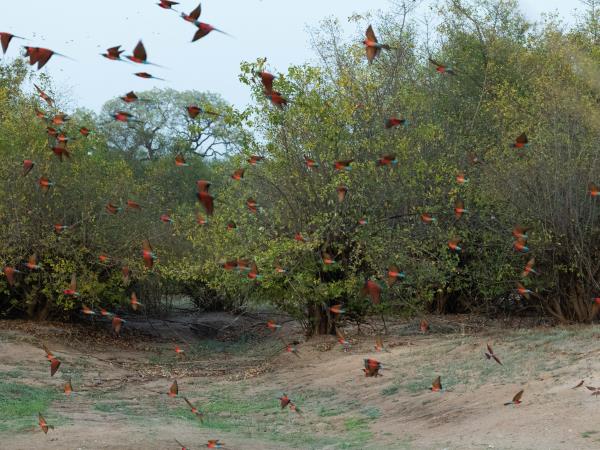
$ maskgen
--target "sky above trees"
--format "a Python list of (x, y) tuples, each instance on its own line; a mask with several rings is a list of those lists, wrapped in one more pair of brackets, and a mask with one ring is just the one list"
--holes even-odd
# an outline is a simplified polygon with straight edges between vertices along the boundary
[[(192, 89), (217, 92), (236, 106), (244, 106), (250, 100), (250, 93), (238, 80), (240, 61), (253, 61), (258, 57), (267, 57), (270, 69), (284, 71), (288, 65), (310, 61), (314, 55), (310, 42), (308, 27), (317, 25), (324, 18), (333, 16), (339, 19), (348, 34), (360, 35), (354, 23), (348, 23), (347, 18), (355, 13), (376, 15), (377, 11), (391, 8), (394, 0), (306, 0), (301, 2), (274, 0), (203, 0), (203, 20), (232, 34), (234, 38), (214, 33), (200, 42), (190, 43), (195, 27), (183, 21), (174, 13), (157, 8), (154, 0), (83, 2), (76, 0), (64, 0), (59, 4), (38, 0), (23, 0), (13, 7), (4, 9), (0, 21), (0, 29), (25, 37), (29, 41), (17, 41), (9, 51), (7, 58), (17, 57), (19, 45), (45, 46), (69, 56), (76, 61), (58, 58), (46, 69), (55, 81), (58, 89), (71, 95), (79, 106), (98, 110), (106, 100), (131, 90), (145, 90), (154, 87), (170, 87), (180, 90)], [(139, 69), (132, 64), (108, 62), (98, 55), (108, 47), (121, 44), (129, 53), (139, 39), (143, 39), (149, 54), (149, 59), (166, 68), (148, 67), (148, 71), (168, 82), (138, 79), (131, 74)], [(528, 19), (536, 20), (542, 11), (557, 11), (564, 17), (570, 19), (572, 10), (580, 5), (562, 0), (519, 0)], [(196, 6), (197, 1), (181, 0), (180, 10), (188, 12)]]

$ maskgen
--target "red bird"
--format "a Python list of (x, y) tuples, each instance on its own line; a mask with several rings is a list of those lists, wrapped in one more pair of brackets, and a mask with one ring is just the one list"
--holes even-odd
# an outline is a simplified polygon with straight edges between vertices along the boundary
[(121, 211), (122, 209), (109, 202), (105, 207), (106, 212), (111, 215), (114, 215)]
[(152, 63), (147, 60), (147, 53), (142, 41), (140, 40), (134, 49), (132, 55), (126, 55), (126, 58), (135, 63), (141, 64), (156, 65)]
[(487, 360), (493, 359), (495, 361), (499, 364), (502, 365), (501, 361), (499, 359), (495, 354), (489, 343), (487, 345), (487, 352), (484, 353), (486, 357)]
[(366, 38), (363, 42), (364, 46), (365, 44), (366, 53), (369, 64), (371, 64), (376, 57), (378, 56), (382, 49), (391, 50), (391, 46), (384, 44), (379, 44), (371, 25), (370, 24), (366, 31)]
[(7, 51), (9, 46), (9, 45), (13, 38), (21, 39), (25, 39), (24, 38), (5, 32), (0, 32), (0, 44), (5, 55)]
[(214, 209), (214, 198), (211, 194), (206, 191), (202, 191), (197, 193), (198, 199), (205, 209), (207, 214), (209, 216), (213, 215)]
[(140, 306), (144, 306), (140, 303), (139, 302), (137, 296), (135, 292), (132, 292), (130, 299), (130, 304), (133, 310), (136, 311), (138, 310)]
[(213, 31), (216, 31), (223, 34), (230, 36), (229, 34), (207, 23), (197, 21), (193, 23), (198, 27), (198, 29), (192, 39), (192, 43), (206, 36)]
[(66, 141), (62, 140), (64, 141), (59, 141), (55, 146), (51, 148), (52, 152), (58, 157), (61, 162), (63, 161), (63, 157), (69, 158), (71, 157), (70, 153), (67, 149), (66, 147), (67, 145)]
[(243, 169), (238, 169), (234, 171), (234, 172), (231, 176), (232, 179), (237, 181), (241, 181), (244, 177), (245, 171), (245, 169), (241, 168)]
[(140, 204), (132, 200), (127, 200), (126, 205), (127, 205), (126, 208), (128, 210), (133, 209), (137, 210), (141, 210), (141, 208)]
[(143, 257), (146, 268), (152, 268), (155, 261), (156, 261), (157, 257), (153, 251), (149, 241), (144, 239), (143, 243), (142, 256)]
[(30, 270), (37, 270), (41, 269), (41, 266), (38, 264), (36, 255), (34, 254), (28, 258), (28, 262), (26, 263), (25, 264), (25, 268), (26, 267)]
[(129, 283), (130, 275), (130, 270), (128, 266), (123, 266), (122, 269), (123, 280), (124, 284), (128, 284)]
[(262, 279), (262, 275), (260, 275), (257, 267), (256, 263), (252, 263), (250, 267), (250, 271), (248, 273), (247, 277), (250, 279), (254, 280), (258, 280)]
[(169, 214), (164, 214), (160, 216), (161, 223), (162, 222), (168, 224), (173, 224), (173, 221)]
[(111, 115), (117, 121), (125, 123), (136, 121), (131, 113), (123, 111), (119, 111)]
[(69, 396), (73, 393), (73, 389), (71, 379), (70, 379), (65, 383), (64, 388), (64, 394), (68, 396)]
[(320, 167), (320, 164), (318, 163), (313, 159), (308, 158), (305, 154), (304, 156), (304, 160), (306, 165), (309, 169), (314, 169)]
[(246, 204), (251, 213), (257, 213), (260, 208), (259, 204), (257, 203), (255, 199), (251, 198), (248, 198), (246, 202)]
[(339, 185), (336, 190), (338, 198), (338, 200), (340, 203), (344, 201), (348, 192), (348, 187), (344, 185)]
[(41, 98), (51, 107), (55, 106), (54, 105), (54, 100), (39, 87), (34, 83), (34, 86)]
[(449, 249), (455, 252), (460, 252), (462, 251), (462, 247), (459, 245), (461, 241), (461, 238), (452, 238), (448, 243), (448, 245)]
[(214, 116), (219, 116), (219, 114), (215, 112), (209, 111), (199, 106), (195, 105), (190, 105), (186, 107), (186, 109), (190, 118), (194, 119), (200, 114), (206, 114)]
[(459, 185), (463, 185), (467, 183), (468, 181), (469, 180), (465, 177), (465, 173), (461, 171), (461, 172), (458, 173), (456, 177), (456, 180)]
[(168, 0), (160, 0), (160, 3), (156, 4), (160, 7), (164, 9), (173, 10), (173, 8), (172, 7), (179, 4), (180, 3)]
[(374, 305), (380, 303), (382, 287), (375, 281), (370, 279), (366, 279), (365, 283), (362, 289), (362, 296), (369, 296)]
[(464, 206), (464, 202), (461, 200), (457, 200), (455, 203), (454, 211), (456, 219), (460, 219), (464, 213), (468, 212), (467, 211)]
[(519, 238), (513, 242), (513, 247), (515, 251), (522, 253), (527, 253), (529, 252), (529, 248), (527, 245), (527, 241), (523, 238)]
[(322, 256), (322, 260), (325, 265), (332, 265), (336, 263), (336, 262), (329, 253), (323, 252)]
[(43, 193), (47, 193), (50, 187), (55, 185), (55, 183), (50, 181), (47, 177), (42, 176), (38, 181), (38, 184)]
[(428, 332), (430, 328), (429, 324), (426, 319), (422, 319), (420, 323), (419, 328), (422, 333), (426, 333)]
[(443, 388), (442, 385), (441, 380), (441, 376), (438, 376), (432, 383), (432, 385), (430, 389), (433, 392), (441, 392)]
[(125, 50), (120, 50), (121, 45), (113, 47), (107, 49), (105, 53), (101, 55), (110, 60), (117, 61), (122, 61), (121, 56), (121, 54), (125, 52)]
[(196, 415), (200, 420), (202, 423), (204, 415), (201, 411), (200, 411), (185, 397), (183, 397), (184, 401), (187, 403), (190, 408), (192, 413)]
[(120, 98), (123, 102), (128, 103), (133, 103), (139, 100), (139, 98), (135, 93), (134, 91), (130, 91)]
[(513, 144), (511, 144), (511, 147), (517, 149), (521, 149), (529, 146), (528, 138), (527, 137), (525, 133), (522, 133), (522, 134), (518, 136)]
[(72, 274), (71, 280), (70, 284), (68, 288), (63, 290), (63, 294), (69, 296), (73, 297), (77, 297), (81, 294), (77, 291), (77, 287), (76, 274)]
[(588, 194), (592, 197), (598, 197), (600, 194), (600, 188), (595, 184), (591, 182), (589, 183), (588, 184)]
[(351, 160), (343, 160), (335, 161), (334, 164), (334, 168), (337, 172), (338, 171), (344, 170), (349, 171), (352, 169), (351, 164), (352, 164), (354, 160), (350, 159)]
[(176, 166), (181, 167), (188, 167), (189, 165), (186, 161), (183, 155), (182, 154), (178, 154), (175, 158), (175, 162)]
[(535, 259), (533, 256), (527, 263), (523, 271), (522, 275), (525, 279), (530, 273), (533, 274), (537, 275), (537, 273), (533, 268), (535, 264)]
[(531, 294), (534, 292), (524, 287), (521, 283), (517, 283), (517, 291), (519, 294), (521, 296), (527, 299), (529, 299)]
[(5, 275), (10, 286), (14, 286), (15, 282), (15, 274), (17, 273), (21, 273), (21, 272), (13, 267), (7, 266), (5, 266), (3, 270), (4, 274)]
[(54, 55), (61, 56), (67, 58), (66, 56), (49, 49), (45, 48), (35, 47), (31, 47), (25, 46), (25, 56), (29, 57), (29, 64), (33, 65), (37, 63), (38, 67), (37, 66), (38, 70), (42, 69)]
[(146, 79), (153, 79), (161, 81), (166, 81), (165, 79), (159, 78), (152, 75), (146, 72), (137, 72), (139, 73), (134, 73), (135, 76)]
[(38, 417), (39, 425), (42, 430), (45, 434), (47, 434), (49, 429), (54, 429), (54, 426), (52, 425), (47, 424), (47, 423), (45, 419), (41, 414), (42, 413), (38, 413)]
[(81, 312), (85, 315), (96, 315), (96, 312), (94, 311), (90, 308), (84, 304), (83, 306), (82, 304), (82, 308)]
[[(119, 337), (122, 326), (122, 324), (126, 322), (126, 321), (117, 316), (114, 316), (111, 323), (112, 331), (117, 337)], [(105, 309), (102, 315), (106, 315), (110, 316), (111, 314), (110, 313), (106, 313)]]
[(405, 278), (405, 273), (399, 270), (397, 266), (393, 265), (392, 265), (388, 268), (387, 275), (387, 282), (390, 287), (394, 285), (398, 280)]
[(273, 320), (269, 320), (266, 325), (270, 330), (275, 331), (278, 329), (280, 329), (282, 326), (278, 324), (276, 324)]
[(271, 93), (273, 90), (273, 82), (275, 78), (275, 76), (270, 73), (265, 71), (260, 71), (262, 72), (258, 72), (258, 75), (261, 79), (262, 84), (263, 84), (265, 94), (266, 93)]
[(409, 124), (408, 123), (407, 119), (401, 118), (392, 117), (388, 119), (387, 118), (385, 125), (385, 129), (390, 129), (401, 125), (405, 127)]
[(436, 71), (441, 74), (456, 75), (455, 71), (450, 67), (446, 65), (439, 63), (431, 58), (429, 58), (429, 62), (436, 67)]
[(246, 161), (251, 165), (255, 165), (259, 162), (261, 162), (265, 159), (261, 156), (255, 155), (253, 155)]
[(524, 392), (524, 390), (521, 390), (515, 395), (511, 401), (504, 404), (505, 406), (512, 405), (518, 406), (519, 405), (522, 403), (521, 399)]
[(287, 395), (285, 393), (279, 398), (278, 399), (280, 402), (281, 409), (285, 409), (291, 402), (291, 401)]
[(377, 166), (381, 166), (380, 167), (384, 166), (393, 165), (398, 165), (398, 161), (395, 154), (390, 154), (388, 155), (384, 155), (380, 158), (377, 161)]
[(82, 136), (86, 137), (90, 134), (91, 130), (85, 127), (81, 127), (79, 130), (79, 132)]
[(517, 239), (522, 239), (527, 240), (528, 238), (527, 231), (529, 231), (530, 227), (515, 226), (512, 231), (512, 235)]
[(219, 440), (208, 440), (208, 442), (206, 445), (207, 448), (223, 448), (225, 444), (220, 442)]
[(30, 173), (33, 168), (35, 164), (32, 160), (27, 159), (23, 161), (23, 167), (22, 176), (24, 177)]
[(299, 242), (307, 242), (306, 240), (300, 232), (297, 232), (295, 235), (294, 239)]
[(288, 102), (286, 98), (282, 96), (283, 95), (279, 92), (274, 90), (268, 93), (265, 93), (265, 96), (270, 100), (273, 105), (281, 109), (288, 104)]
[(438, 220), (431, 215), (432, 214), (426, 213), (422, 213), (420, 217), (422, 222), (425, 224), (429, 224)]
[(364, 369), (365, 377), (373, 377), (382, 376), (379, 372), (383, 367), (380, 362), (374, 359), (364, 359)]
[(181, 12), (181, 16), (184, 20), (192, 23), (196, 22), (199, 18), (201, 14), (201, 4), (199, 4), (193, 11), (188, 14), (182, 13)]
[(178, 394), (179, 393), (177, 380), (174, 380), (169, 390), (168, 396), (172, 398), (176, 397)]
[(196, 221), (199, 225), (204, 226), (208, 224), (208, 222), (204, 217), (199, 214), (197, 214)]

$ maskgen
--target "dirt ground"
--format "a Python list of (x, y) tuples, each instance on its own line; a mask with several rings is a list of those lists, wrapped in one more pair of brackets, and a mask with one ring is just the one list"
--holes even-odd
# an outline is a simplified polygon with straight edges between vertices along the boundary
[[(586, 385), (600, 386), (599, 327), (536, 328), (494, 323), (472, 323), (461, 317), (431, 318), (431, 333), (419, 334), (417, 321), (389, 323), (384, 352), (374, 352), (374, 336), (344, 328), (352, 346), (346, 353), (333, 337), (318, 338), (299, 344), (300, 358), (283, 351), (280, 339), (304, 341), (299, 328), (291, 321), (275, 334), (265, 327), (266, 316), (232, 317), (221, 313), (190, 317), (186, 315), (171, 317), (169, 322), (139, 320), (128, 322), (121, 339), (111, 337), (106, 323), (63, 325), (0, 321), (0, 448), (13, 450), (132, 449), (179, 449), (175, 438), (192, 450), (205, 448), (208, 439), (219, 439), (230, 449), (600, 449), (599, 398), (584, 387), (572, 389), (583, 379)], [(365, 378), (361, 370), (364, 358), (375, 357), (384, 364), (383, 377)], [(59, 372), (52, 378), (41, 344), (46, 344), (62, 362)], [(279, 409), (278, 397), (285, 392), (298, 405), (301, 414)], [(206, 414), (204, 422), (193, 416), (183, 399), (184, 395)], [(504, 365), (486, 360), (483, 352), (489, 341)], [(55, 429), (45, 435), (37, 425), (38, 410)], [(518, 406), (503, 406), (520, 390), (524, 388), (523, 403)], [(433, 379), (440, 374), (445, 389), (441, 393), (429, 391)], [(174, 378), (179, 382), (179, 397), (171, 398), (166, 394)], [(62, 387), (70, 377), (76, 394), (67, 398)], [(174, 351), (175, 344), (185, 349), (186, 357), (178, 357)]]

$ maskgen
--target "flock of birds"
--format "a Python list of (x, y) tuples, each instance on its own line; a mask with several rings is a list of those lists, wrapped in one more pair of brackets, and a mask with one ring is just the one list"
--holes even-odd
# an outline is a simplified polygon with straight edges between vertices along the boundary
[[(36, 109), (36, 116), (45, 122), (47, 133), (51, 140), (50, 150), (62, 161), (71, 157), (68, 147), (70, 138), (63, 127), (71, 118), (62, 112), (51, 114)], [(374, 305), (380, 303), (384, 280), (389, 288), (404, 278), (406, 274), (392, 264), (382, 278), (366, 278), (361, 294), (369, 297)], [(262, 84), (265, 97), (276, 107), (282, 109), (288, 104), (288, 99), (274, 88), (275, 75), (262, 70), (256, 74)], [(182, 19), (197, 26), (192, 41), (201, 40), (213, 31), (228, 34), (200, 20), (202, 10), (200, 4), (188, 14), (180, 13)], [(223, 269), (244, 274), (248, 279), (259, 282), (262, 277), (255, 262), (242, 259), (236, 259), (223, 262)], [(25, 46), (24, 55), (31, 65), (41, 69), (55, 56), (66, 56), (51, 49)], [(379, 42), (372, 27), (368, 26), (363, 44), (370, 65), (383, 51), (393, 50), (391, 46)], [(125, 320), (104, 308), (97, 311), (82, 303), (81, 312), (87, 316), (100, 316), (110, 320), (113, 333), (118, 337)], [(214, 213), (214, 198), (210, 191), (211, 182), (200, 179), (197, 183), (197, 198), (209, 217)], [(514, 251), (525, 254), (529, 253), (527, 227), (517, 226), (512, 230)], [(125, 55), (126, 60), (134, 64), (159, 66), (149, 60), (144, 44), (140, 40), (130, 55)], [(146, 269), (152, 269), (157, 257), (149, 241), (143, 240), (141, 254)], [(364, 360), (364, 373), (366, 377), (379, 377), (383, 368), (382, 363), (372, 357)], [(125, 210), (141, 210), (141, 205), (129, 199), (124, 209), (109, 202), (105, 208), (107, 214), (115, 215)], [(121, 57), (124, 52), (120, 45), (109, 48), (101, 55), (111, 61), (126, 61)], [(44, 345), (47, 359), (50, 364), (50, 376), (54, 376), (62, 362)], [(126, 109), (113, 112), (112, 117), (115, 121), (126, 123), (138, 120)], [(300, 414), (300, 408), (284, 393), (279, 399), (281, 408)], [(430, 62), (441, 75), (456, 76), (457, 70), (429, 58)], [(386, 129), (409, 126), (405, 118), (393, 116), (387, 119), (384, 125)], [(375, 162), (378, 167), (395, 166), (398, 162), (395, 154), (385, 154)], [(72, 274), (71, 284), (63, 290), (64, 296), (79, 298), (76, 275)], [(14, 286), (16, 276), (22, 271), (13, 266), (5, 266), (3, 271), (10, 286)], [(37, 181), (39, 188), (46, 193), (56, 184), (47, 176), (42, 174)], [(7, 51), (12, 40), (21, 37), (1, 31), (0, 42), (3, 52)], [(215, 114), (196, 105), (188, 105), (186, 109), (192, 120), (202, 114)], [(335, 161), (333, 165), (335, 171), (350, 171), (353, 163), (351, 159)], [(530, 142), (524, 132), (510, 145), (518, 150), (528, 147)], [(468, 211), (460, 198), (454, 205), (454, 216), (458, 221)], [(530, 257), (521, 273), (523, 278), (535, 273), (535, 259)], [(448, 241), (448, 248), (455, 253), (462, 252), (461, 237), (455, 237)], [(36, 84), (36, 90), (43, 101), (52, 109), (55, 105), (54, 100)], [(31, 271), (41, 270), (36, 257), (32, 255), (22, 266)], [(32, 159), (24, 159), (22, 176), (26, 177), (36, 167)], [(254, 198), (248, 198), (246, 204), (250, 213), (256, 213), (262, 208)], [(132, 90), (120, 99), (127, 105), (141, 100)], [(205, 415), (186, 398), (182, 397), (189, 407), (191, 412), (202, 421)], [(421, 214), (420, 219), (426, 226), (435, 223), (438, 219), (427, 212)], [(45, 434), (54, 427), (39, 413), (39, 425)], [(518, 281), (516, 289), (521, 296), (527, 298), (534, 293)], [(160, 0), (159, 7), (176, 12), (177, 2)], [(320, 164), (307, 156), (303, 156), (308, 170), (319, 170)], [(441, 377), (436, 377), (429, 389), (434, 392), (443, 392)], [(337, 189), (338, 200), (344, 203), (348, 190), (348, 186), (340, 185)], [(350, 344), (338, 326), (337, 331), (339, 342), (347, 352)], [(288, 343), (282, 339), (288, 352), (300, 357), (297, 347), (298, 342)], [(488, 343), (485, 358), (503, 364)], [(172, 384), (167, 394), (171, 398), (179, 397), (179, 388), (176, 379)], [(242, 181), (247, 168), (240, 168), (231, 175), (232, 180)], [(600, 188), (591, 182), (588, 187), (589, 196), (600, 197)], [(142, 306), (135, 293), (131, 294), (130, 307), (135, 311)], [(345, 313), (342, 304), (327, 308), (336, 317)], [(521, 389), (506, 405), (520, 405), (523, 393)], [(322, 260), (324, 265), (336, 264), (335, 258), (323, 251)], [(458, 186), (469, 183), (464, 171), (456, 175)], [(263, 161), (263, 156), (253, 155), (247, 161), (251, 167)], [(212, 448), (221, 448), (225, 445), (218, 440), (209, 440), (205, 447)], [(128, 266), (122, 266), (124, 284), (129, 283), (130, 273)], [(188, 166), (183, 155), (177, 155), (174, 162), (178, 166)], [(147, 79), (160, 79), (142, 70), (134, 75)], [(376, 337), (375, 350), (379, 352), (384, 350), (382, 337)], [(77, 131), (85, 138), (93, 131), (82, 125)], [(71, 227), (64, 224), (55, 224), (55, 231), (60, 234)], [(272, 321), (267, 321), (267, 328), (275, 332), (282, 326)], [(70, 379), (64, 386), (65, 395), (73, 394), (73, 387)], [(423, 319), (420, 325), (421, 332), (427, 333), (430, 325)], [(300, 242), (307, 242), (301, 232), (297, 232), (293, 239)], [(600, 388), (586, 386), (595, 396), (600, 396)], [(170, 215), (165, 214), (160, 217), (161, 222), (172, 223)], [(200, 225), (207, 225), (207, 219), (199, 215), (196, 219)], [(276, 265), (275, 271), (278, 275), (286, 273), (286, 269)], [(368, 223), (367, 218), (362, 218), (357, 222), (365, 227)], [(184, 351), (178, 345), (175, 349), (176, 355), (182, 355)], [(108, 255), (99, 255), (100, 261), (108, 261)], [(476, 156), (470, 156), (473, 165), (479, 162)], [(227, 228), (235, 228), (235, 223), (231, 222)], [(595, 302), (600, 305), (600, 298), (595, 298)], [(187, 447), (177, 441), (183, 450)], [(574, 388), (583, 386), (583, 381)]]

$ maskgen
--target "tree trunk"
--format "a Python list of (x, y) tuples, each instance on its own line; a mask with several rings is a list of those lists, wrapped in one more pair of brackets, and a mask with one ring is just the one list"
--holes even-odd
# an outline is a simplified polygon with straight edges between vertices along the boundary
[(308, 309), (308, 321), (310, 325), (307, 331), (308, 336), (323, 335), (336, 335), (336, 328), (335, 323), (325, 308), (320, 305), (310, 305)]

